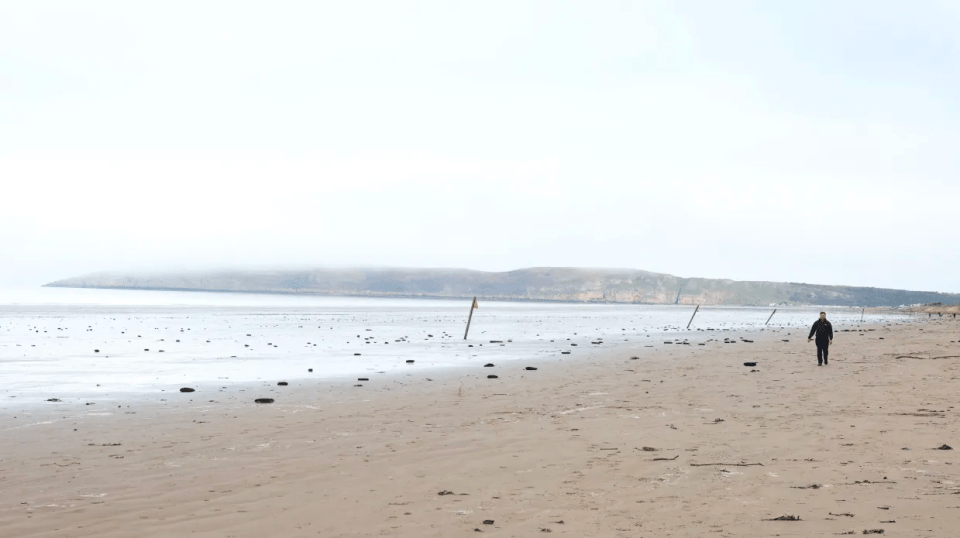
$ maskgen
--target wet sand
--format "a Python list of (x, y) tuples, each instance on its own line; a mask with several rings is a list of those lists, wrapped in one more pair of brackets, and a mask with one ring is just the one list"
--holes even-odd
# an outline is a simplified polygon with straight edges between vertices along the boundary
[[(885, 536), (953, 537), (960, 526), (960, 458), (957, 450), (937, 450), (944, 444), (960, 449), (957, 412), (960, 322), (945, 320), (864, 325), (863, 331), (837, 332), (829, 366), (819, 367), (805, 330), (787, 329), (743, 336), (755, 342), (658, 345), (655, 358), (642, 344), (590, 350), (589, 358), (561, 362), (541, 360), (345, 383), (297, 382), (169, 394), (163, 404), (58, 402), (0, 420), (0, 536), (208, 537), (321, 536), (526, 536), (547, 532), (572, 536), (824, 536), (883, 529)], [(254, 397), (275, 397), (274, 404), (255, 405)], [(774, 520), (782, 516), (798, 516), (800, 521)]]

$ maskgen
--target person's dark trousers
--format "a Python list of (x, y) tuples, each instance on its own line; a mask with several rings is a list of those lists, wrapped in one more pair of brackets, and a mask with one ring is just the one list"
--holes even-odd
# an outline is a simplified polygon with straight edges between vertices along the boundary
[(816, 344), (817, 348), (817, 352), (818, 364), (827, 364), (828, 360), (828, 356), (829, 344), (817, 342)]

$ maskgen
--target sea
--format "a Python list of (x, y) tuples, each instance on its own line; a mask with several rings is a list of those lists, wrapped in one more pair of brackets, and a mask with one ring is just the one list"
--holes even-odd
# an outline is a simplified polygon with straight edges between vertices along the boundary
[[(41, 288), (0, 290), (0, 398), (40, 399), (132, 392), (143, 394), (199, 385), (310, 379), (354, 379), (358, 376), (389, 375), (516, 361), (578, 360), (617, 346), (630, 346), (641, 359), (654, 360), (666, 341), (690, 345), (779, 328), (796, 328), (801, 339), (823, 307), (700, 307), (694, 318), (694, 306), (561, 303), (480, 300), (475, 310), (470, 300), (402, 299), (303, 295)], [(910, 321), (908, 313), (864, 313), (858, 308), (828, 307), (828, 315), (835, 329), (880, 321)], [(469, 334), (464, 337), (471, 312)]]

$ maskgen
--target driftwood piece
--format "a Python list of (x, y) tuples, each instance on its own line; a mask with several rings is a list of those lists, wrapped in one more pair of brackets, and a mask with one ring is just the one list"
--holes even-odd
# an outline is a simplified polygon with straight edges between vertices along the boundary
[(740, 467), (751, 466), (763, 466), (763, 463), (705, 463), (701, 464), (697, 463), (690, 463), (690, 465), (695, 467), (704, 466), (736, 466)]

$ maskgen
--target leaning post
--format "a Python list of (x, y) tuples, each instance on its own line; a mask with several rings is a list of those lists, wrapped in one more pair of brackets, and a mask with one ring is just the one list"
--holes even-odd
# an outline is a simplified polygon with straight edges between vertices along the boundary
[(687, 329), (689, 329), (690, 325), (691, 325), (694, 318), (699, 309), (699, 306), (701, 305), (698, 304), (686, 328)]
[(464, 337), (466, 341), (469, 330), (472, 317), (473, 310), (478, 308), (477, 300), (475, 296), (474, 298), (469, 312), (468, 320)]

